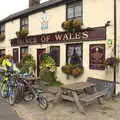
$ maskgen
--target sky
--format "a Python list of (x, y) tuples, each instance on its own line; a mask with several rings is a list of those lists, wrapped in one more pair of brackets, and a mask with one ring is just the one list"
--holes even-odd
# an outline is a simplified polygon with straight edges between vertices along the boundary
[[(3, 19), (8, 16), (12, 14), (22, 10), (27, 9), (29, 4), (29, 0), (0, 0), (0, 20)], [(41, 0), (41, 2), (44, 2), (49, 0)]]

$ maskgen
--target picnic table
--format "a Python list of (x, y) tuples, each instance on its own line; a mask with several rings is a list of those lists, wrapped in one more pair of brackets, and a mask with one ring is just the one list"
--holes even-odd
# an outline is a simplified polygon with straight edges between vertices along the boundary
[(97, 99), (98, 99), (100, 103), (102, 99), (100, 98), (103, 97), (105, 95), (105, 91), (98, 92), (97, 93), (96, 88), (94, 83), (86, 82), (80, 82), (78, 83), (70, 84), (66, 85), (62, 85), (60, 88), (60, 94), (61, 98), (69, 101), (75, 102), (80, 112), (85, 113), (84, 107), (83, 107), (82, 103), (87, 103), (87, 104), (91, 102), (92, 101), (96, 100)]

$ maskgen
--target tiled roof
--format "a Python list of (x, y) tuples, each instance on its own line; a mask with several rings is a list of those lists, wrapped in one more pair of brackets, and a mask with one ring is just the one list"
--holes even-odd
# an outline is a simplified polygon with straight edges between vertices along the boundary
[(63, 4), (68, 1), (72, 1), (70, 0), (50, 0), (48, 1), (40, 4), (40, 5), (29, 8), (16, 13), (9, 16), (1, 20), (0, 19), (0, 23), (8, 22), (9, 21), (22, 16), (25, 15), (31, 14), (41, 10), (47, 9), (47, 8), (56, 6), (62, 4)]

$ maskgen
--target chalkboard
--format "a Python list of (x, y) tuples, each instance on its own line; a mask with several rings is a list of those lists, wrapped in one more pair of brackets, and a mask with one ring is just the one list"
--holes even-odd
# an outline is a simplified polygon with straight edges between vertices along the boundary
[(106, 92), (106, 96), (109, 97), (114, 95), (114, 89), (115, 85), (114, 82), (110, 81), (104, 80), (94, 78), (90, 78), (90, 77), (86, 80), (89, 82), (95, 83), (96, 85), (96, 90), (99, 91), (105, 90)]

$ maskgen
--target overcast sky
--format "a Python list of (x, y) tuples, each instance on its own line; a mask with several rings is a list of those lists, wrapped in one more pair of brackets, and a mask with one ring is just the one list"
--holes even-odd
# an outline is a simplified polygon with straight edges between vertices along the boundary
[[(10, 15), (11, 14), (12, 14), (25, 9), (28, 8), (29, 2), (29, 0), (0, 0), (0, 20)], [(48, 0), (46, 0), (41, 0), (41, 2), (44, 2)]]

